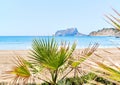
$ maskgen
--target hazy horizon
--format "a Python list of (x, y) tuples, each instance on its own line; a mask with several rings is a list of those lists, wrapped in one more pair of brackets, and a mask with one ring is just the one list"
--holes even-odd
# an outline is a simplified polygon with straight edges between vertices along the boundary
[(105, 19), (104, 14), (116, 14), (112, 11), (111, 7), (112, 7), (118, 11), (119, 12), (120, 12), (120, 8), (119, 3), (120, 1), (116, 1), (112, 0), (111, 1), (107, 0), (91, 0), (93, 1), (87, 0), (33, 0), (1, 0), (0, 3), (0, 12), (1, 10), (0, 17), (0, 36), (32, 36), (43, 35), (41, 36), (48, 35), (53, 35), (57, 30), (61, 30), (69, 28), (77, 28), (79, 32), (84, 34), (88, 34), (92, 31), (96, 31), (103, 28), (110, 28), (113, 27), (104, 20)]

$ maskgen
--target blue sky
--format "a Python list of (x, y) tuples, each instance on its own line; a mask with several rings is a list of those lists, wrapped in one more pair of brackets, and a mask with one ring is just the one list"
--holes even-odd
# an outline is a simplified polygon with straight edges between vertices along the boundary
[(54, 34), (57, 30), (65, 29), (73, 27), (77, 27), (79, 32), (86, 34), (87, 34), (92, 31), (104, 28), (105, 27), (112, 27), (112, 26), (105, 22), (104, 17), (105, 19), (104, 14), (113, 14), (114, 16), (114, 13), (111, 8), (111, 7), (115, 8), (119, 13), (120, 11), (120, 4), (119, 6), (120, 1), (118, 0), (0, 0), (0, 35), (7, 35), (5, 36), (12, 35), (50, 35)]

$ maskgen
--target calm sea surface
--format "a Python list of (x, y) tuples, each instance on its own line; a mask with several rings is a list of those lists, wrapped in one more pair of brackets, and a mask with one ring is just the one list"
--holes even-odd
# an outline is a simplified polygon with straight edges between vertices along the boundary
[[(118, 46), (119, 48), (120, 46), (120, 38), (112, 37), (106, 37), (90, 36), (79, 36), (75, 37), (69, 36), (71, 37), (54, 37), (57, 42), (60, 43), (61, 41), (65, 41), (71, 44), (75, 41), (77, 42), (77, 48), (81, 48), (88, 47), (91, 42), (91, 44), (98, 43), (101, 45), (99, 46), (100, 48), (104, 47), (109, 48)], [(41, 38), (45, 39), (52, 38), (52, 36), (0, 36), (0, 50), (23, 50), (30, 49), (32, 44), (32, 41), (35, 39), (43, 39)]]

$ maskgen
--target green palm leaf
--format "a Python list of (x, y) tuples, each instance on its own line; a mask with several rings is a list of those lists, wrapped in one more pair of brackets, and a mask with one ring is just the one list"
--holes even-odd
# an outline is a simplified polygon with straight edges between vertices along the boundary
[[(21, 57), (19, 57), (15, 58), (16, 62), (15, 60), (16, 64), (15, 68), (14, 66), (12, 70), (8, 71), (5, 72), (6, 76), (3, 77), (6, 78), (10, 78), (8, 77), (13, 78), (13, 81), (11, 83), (15, 85), (18, 83), (20, 83), (20, 82), (24, 84), (28, 83), (29, 80), (33, 79), (32, 78), (32, 76), (29, 69), (28, 70), (28, 66), (24, 63), (28, 62)], [(13, 75), (15, 76), (12, 76)], [(32, 81), (30, 81), (30, 82), (31, 82)]]
[(69, 49), (69, 46), (66, 46), (65, 43), (62, 43), (60, 47), (58, 47), (58, 45), (54, 39), (50, 40), (49, 39), (47, 40), (41, 39), (43, 40), (34, 40), (33, 43), (32, 47), (33, 45), (33, 49), (32, 51), (31, 49), (32, 53), (31, 52), (32, 56), (31, 58), (37, 63), (41, 64), (41, 65), (46, 67), (46, 68), (55, 70), (59, 68), (59, 67), (63, 65), (70, 56), (71, 54), (74, 50), (76, 45), (74, 43), (71, 49)]
[(33, 40), (32, 48), (31, 53), (31, 57), (29, 58), (31, 58), (33, 63), (38, 64), (42, 66), (50, 72), (52, 79), (52, 84), (55, 84), (58, 77), (58, 75), (60, 71), (60, 67), (64, 66), (67, 61), (71, 56), (74, 50), (75, 50), (76, 44), (74, 43), (70, 49), (69, 43), (67, 46), (66, 42), (61, 42), (61, 43), (60, 47), (57, 42), (54, 39), (54, 38), (51, 39), (37, 39)]
[(101, 70), (99, 70), (100, 75), (103, 75), (105, 77), (103, 78), (109, 79), (114, 82), (117, 82), (115, 81), (120, 82), (120, 70), (118, 68), (114, 68), (117, 66), (114, 66), (112, 67), (100, 62), (96, 62), (97, 65), (99, 65), (97, 66), (101, 68)]

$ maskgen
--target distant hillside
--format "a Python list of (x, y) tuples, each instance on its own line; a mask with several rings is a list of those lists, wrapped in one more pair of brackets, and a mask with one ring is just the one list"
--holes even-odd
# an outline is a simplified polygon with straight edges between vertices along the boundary
[(81, 36), (85, 35), (78, 32), (77, 28), (69, 28), (65, 30), (58, 30), (55, 34), (55, 36)]
[(103, 28), (102, 30), (94, 31), (89, 34), (91, 36), (120, 36), (120, 31), (116, 30), (118, 29), (110, 28)]

